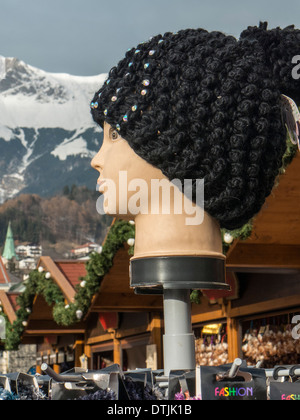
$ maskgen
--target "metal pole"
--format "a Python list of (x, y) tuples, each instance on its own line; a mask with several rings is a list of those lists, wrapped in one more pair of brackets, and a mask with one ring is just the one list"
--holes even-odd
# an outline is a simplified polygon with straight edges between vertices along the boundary
[(238, 359), (235, 359), (232, 365), (228, 375), (229, 378), (233, 378), (236, 377), (237, 373), (238, 373), (239, 369), (242, 365), (243, 362), (242, 361), (240, 358), (236, 358)]
[[(288, 377), (290, 374), (290, 370), (286, 369), (287, 370), (283, 370), (279, 372), (278, 373), (278, 377)], [(266, 370), (266, 376), (269, 378), (273, 377), (274, 372), (273, 368), (272, 370)], [(300, 369), (296, 369), (294, 372), (295, 376), (299, 377), (300, 375)]]
[(190, 291), (188, 290), (164, 289), (164, 311), (165, 333), (163, 340), (164, 340), (164, 369), (165, 375), (169, 375), (171, 370), (190, 370), (195, 369), (196, 362), (195, 359), (195, 338), (192, 330), (191, 315), (191, 310)]
[(64, 382), (79, 382), (81, 379), (82, 381), (82, 375), (79, 374), (75, 375), (64, 375), (58, 374), (49, 366), (45, 363), (44, 362), (41, 366), (41, 370), (57, 382), (63, 383)]

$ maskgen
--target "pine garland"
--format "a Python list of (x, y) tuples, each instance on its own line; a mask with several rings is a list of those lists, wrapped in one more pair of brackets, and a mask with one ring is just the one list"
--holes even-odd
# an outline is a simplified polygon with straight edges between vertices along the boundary
[[(104, 277), (113, 265), (113, 259), (117, 251), (130, 239), (134, 239), (135, 235), (135, 228), (133, 224), (119, 220), (114, 223), (109, 232), (101, 254), (93, 253), (86, 266), (87, 270), (87, 275), (81, 279), (81, 283), (76, 288), (76, 295), (73, 303), (66, 305), (64, 296), (60, 289), (50, 277), (50, 275), (41, 269), (32, 271), (25, 282), (26, 288), (24, 292), (18, 296), (17, 301), (19, 308), (16, 314), (17, 318), (15, 322), (11, 325), (6, 317), (7, 324), (5, 346), (5, 350), (17, 350), (19, 346), (22, 335), (33, 307), (33, 303), (36, 295), (42, 295), (49, 306), (53, 306), (53, 318), (58, 325), (69, 326), (81, 320), (87, 312), (91, 304), (91, 300), (98, 290)], [(129, 253), (133, 254), (133, 246), (130, 246)]]
[[(55, 306), (53, 312), (54, 320), (60, 325), (68, 326), (81, 319), (87, 312), (91, 304), (91, 300), (98, 290), (104, 277), (108, 272), (112, 266), (114, 257), (119, 249), (123, 247), (125, 242), (135, 237), (135, 226), (131, 223), (119, 220), (114, 223), (109, 232), (101, 253), (93, 253), (86, 266), (87, 274), (84, 278), (81, 278), (81, 283), (76, 288), (76, 293), (74, 302), (66, 306), (62, 303)], [(132, 245), (129, 249), (129, 254), (133, 254), (133, 248)]]
[(18, 296), (17, 301), (19, 308), (16, 313), (17, 320), (11, 324), (7, 321), (7, 327), (5, 345), (5, 350), (17, 350), (24, 330), (26, 328), (28, 319), (32, 310), (34, 299), (37, 294), (41, 294), (49, 306), (59, 302), (64, 301), (64, 297), (59, 287), (50, 279), (46, 278), (46, 273), (34, 269), (30, 274), (28, 278), (25, 282), (26, 288), (24, 292)]

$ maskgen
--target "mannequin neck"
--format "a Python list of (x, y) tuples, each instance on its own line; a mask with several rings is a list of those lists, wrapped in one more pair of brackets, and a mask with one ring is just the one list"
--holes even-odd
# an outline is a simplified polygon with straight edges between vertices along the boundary
[(187, 214), (141, 214), (137, 215), (135, 219), (136, 229), (134, 258), (139, 258), (155, 256), (208, 256), (212, 257), (225, 258), (222, 252), (222, 239), (219, 225), (216, 220), (204, 212), (204, 218), (202, 223), (198, 225), (186, 225)]

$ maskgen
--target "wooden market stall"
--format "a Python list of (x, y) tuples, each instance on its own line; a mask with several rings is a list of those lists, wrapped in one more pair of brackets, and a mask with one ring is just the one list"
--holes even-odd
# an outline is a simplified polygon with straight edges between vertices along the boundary
[[(210, 300), (204, 296), (200, 305), (193, 305), (193, 324), (195, 329), (202, 327), (206, 324), (220, 324), (225, 328), (228, 344), (228, 361), (231, 362), (237, 357), (249, 358), (252, 363), (264, 359), (271, 360), (277, 342), (290, 347), (286, 352), (287, 357), (280, 359), (275, 357), (277, 363), (283, 361), (300, 362), (299, 353), (299, 342), (290, 338), (293, 325), (293, 316), (300, 313), (300, 192), (299, 188), (300, 156), (298, 155), (282, 176), (278, 186), (267, 200), (262, 210), (255, 220), (251, 237), (245, 241), (237, 241), (233, 243), (227, 255), (227, 275), (234, 273), (238, 281), (238, 295), (233, 299), (228, 299), (220, 293), (208, 293)], [(197, 351), (200, 355), (197, 360), (204, 361), (200, 354), (211, 344), (206, 340), (215, 334), (200, 334)], [(252, 348), (259, 345), (262, 353), (254, 358), (251, 355)], [(271, 350), (265, 351), (266, 346), (260, 344), (265, 342), (264, 333), (268, 331), (268, 344)], [(207, 363), (212, 363), (212, 356), (208, 350)], [(249, 334), (254, 336), (247, 349), (247, 343), (250, 339)], [(290, 351), (290, 360), (288, 355)]]
[(97, 369), (112, 362), (120, 364), (125, 370), (137, 367), (150, 367), (160, 368), (162, 364), (162, 317), (163, 303), (162, 296), (156, 295), (136, 295), (130, 287), (129, 270), (130, 257), (128, 244), (124, 243), (123, 247), (118, 250), (114, 257), (114, 264), (102, 281), (99, 291), (94, 297), (86, 321), (87, 325), (85, 350), (90, 360), (90, 367)]
[[(227, 254), (227, 281), (232, 287), (231, 292), (203, 291), (199, 303), (192, 303), (192, 323), (196, 338), (197, 364), (219, 364), (231, 362), (237, 357), (243, 357), (253, 364), (264, 358), (266, 363), (285, 363), (293, 357), (292, 364), (300, 363), (299, 340), (290, 341), (294, 315), (300, 314), (300, 192), (298, 186), (300, 167), (300, 156), (297, 156), (281, 177), (279, 184), (268, 199), (255, 220), (251, 237), (245, 241), (234, 241)], [(126, 242), (114, 254), (112, 266), (101, 280), (100, 288), (93, 298), (88, 313), (83, 320), (69, 327), (58, 326), (53, 319), (52, 308), (48, 306), (42, 296), (37, 295), (22, 338), (23, 343), (37, 342), (39, 346), (39, 364), (45, 360), (59, 370), (62, 362), (73, 357), (75, 367), (81, 365), (80, 356), (87, 355), (89, 368), (98, 369), (112, 363), (119, 363), (124, 370), (139, 367), (163, 368), (163, 358), (162, 337), (164, 332), (163, 317), (163, 301), (160, 295), (136, 295), (130, 287), (129, 270), (130, 261), (129, 248)], [(42, 257), (39, 263), (51, 276), (63, 293), (66, 305), (74, 300), (76, 286), (86, 274), (86, 263), (82, 261), (54, 261), (49, 257)], [(286, 352), (280, 360), (281, 345), (276, 345), (274, 339), (283, 346)], [(261, 354), (251, 354), (254, 347), (261, 348)], [(269, 342), (263, 346), (266, 336)], [(268, 343), (269, 350), (264, 353)]]
[[(283, 322), (280, 317), (285, 317), (285, 328), (291, 328), (292, 314), (300, 313), (300, 193), (296, 182), (300, 172), (300, 157), (297, 156), (281, 178), (278, 186), (267, 200), (262, 210), (255, 220), (251, 237), (245, 241), (234, 241), (227, 254), (227, 281), (233, 287), (230, 292), (203, 291), (200, 303), (192, 305), (192, 323), (196, 338), (197, 362), (221, 364), (231, 362), (237, 357), (247, 358), (247, 354), (243, 353), (243, 339), (252, 324), (261, 332), (263, 326), (266, 331), (270, 324), (274, 325)], [(144, 348), (145, 359), (145, 348), (149, 350), (149, 361), (154, 355), (157, 362), (154, 366), (163, 367), (162, 337), (164, 329), (162, 307), (162, 298), (158, 296), (136, 296), (130, 287), (129, 272), (130, 257), (126, 245), (115, 254), (113, 266), (102, 282), (99, 292), (94, 298), (87, 319), (86, 345), (85, 350), (90, 359), (90, 367), (99, 368), (102, 360), (120, 363), (124, 368), (128, 368), (126, 350), (139, 346)], [(201, 357), (201, 351), (207, 347), (209, 356)], [(216, 347), (213, 343), (220, 341), (215, 360), (213, 360)], [(211, 324), (215, 324), (213, 330), (206, 327)], [(141, 362), (136, 353), (137, 362), (142, 368)], [(112, 312), (119, 315), (110, 319)], [(109, 319), (114, 321), (110, 326)]]
[[(40, 372), (40, 367), (43, 362), (48, 363), (57, 372), (76, 366), (80, 366), (80, 358), (83, 353), (84, 338), (85, 330), (85, 323), (82, 321), (67, 327), (62, 326), (57, 324), (53, 318), (53, 306), (49, 306), (41, 294), (36, 294), (34, 301), (33, 306), (22, 337), (22, 344), (29, 344), (33, 343), (37, 344), (37, 371)], [(86, 274), (85, 262), (72, 260), (62, 261), (54, 261), (49, 257), (41, 257), (37, 267), (43, 267), (43, 269), (51, 274), (51, 278), (60, 289), (64, 295), (66, 304), (73, 302), (75, 295), (75, 286), (80, 282), (80, 278)]]

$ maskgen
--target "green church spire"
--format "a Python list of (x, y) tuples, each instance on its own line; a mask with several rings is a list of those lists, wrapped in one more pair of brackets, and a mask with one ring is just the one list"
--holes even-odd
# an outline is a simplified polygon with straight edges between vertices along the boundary
[(4, 249), (2, 257), (9, 261), (10, 260), (17, 257), (16, 254), (15, 250), (13, 234), (11, 226), (11, 222), (9, 222), (6, 238), (5, 242)]

